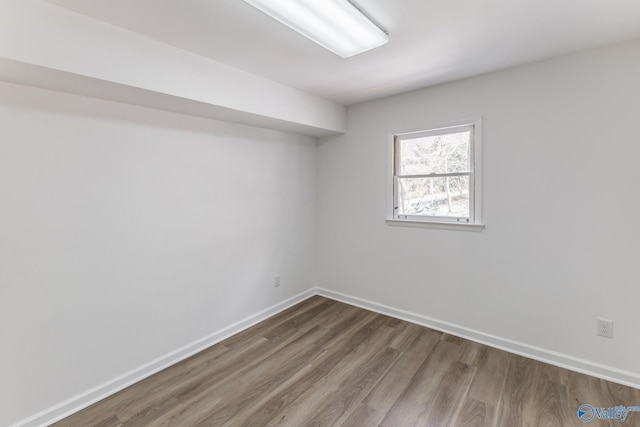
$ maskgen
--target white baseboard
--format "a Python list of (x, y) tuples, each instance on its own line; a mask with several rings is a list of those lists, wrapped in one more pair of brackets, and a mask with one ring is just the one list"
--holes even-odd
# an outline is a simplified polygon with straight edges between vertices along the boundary
[(640, 389), (640, 374), (623, 370), (538, 347), (489, 334), (453, 324), (367, 300), (322, 288), (317, 288), (316, 293), (321, 296), (335, 300), (416, 324), (463, 338), (525, 357), (620, 384)]
[(40, 427), (47, 426), (87, 407), (125, 388), (150, 376), (195, 354), (284, 310), (316, 294), (315, 288), (299, 294), (273, 306), (259, 312), (233, 324), (152, 361), (98, 386), (42, 411), (30, 417), (11, 425), (10, 427)]

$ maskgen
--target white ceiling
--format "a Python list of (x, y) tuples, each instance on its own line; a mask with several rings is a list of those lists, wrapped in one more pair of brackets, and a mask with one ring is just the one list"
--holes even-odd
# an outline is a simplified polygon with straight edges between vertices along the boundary
[(348, 59), (342, 59), (320, 47), (240, 0), (47, 0), (58, 5), (249, 72), (348, 105), (440, 83), (464, 78), (593, 47), (640, 38), (640, 0), (360, 0), (354, 1), (390, 33), (390, 42), (385, 46)]

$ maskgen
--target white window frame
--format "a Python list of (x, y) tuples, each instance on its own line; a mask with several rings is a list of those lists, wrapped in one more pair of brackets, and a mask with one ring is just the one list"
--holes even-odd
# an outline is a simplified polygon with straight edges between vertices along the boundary
[[(480, 116), (472, 119), (459, 120), (433, 126), (425, 126), (418, 130), (408, 130), (393, 132), (389, 135), (390, 149), (389, 148), (390, 158), (388, 175), (389, 179), (388, 189), (389, 193), (386, 224), (392, 225), (413, 226), (432, 228), (473, 231), (481, 231), (484, 227), (482, 220), (482, 120)], [(430, 174), (411, 177), (432, 177), (468, 175), (469, 179), (470, 192), (469, 196), (470, 210), (469, 220), (452, 217), (431, 216), (423, 215), (398, 215), (396, 207), (398, 200), (398, 177), (403, 177), (397, 175), (399, 155), (398, 150), (399, 145), (397, 141), (407, 138), (413, 138), (425, 136), (432, 136), (458, 132), (458, 131), (471, 130), (470, 151), (470, 172), (460, 174)]]

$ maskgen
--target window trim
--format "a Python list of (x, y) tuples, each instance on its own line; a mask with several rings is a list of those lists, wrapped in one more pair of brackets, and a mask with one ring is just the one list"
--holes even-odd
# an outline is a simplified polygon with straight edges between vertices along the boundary
[[(387, 178), (388, 182), (387, 213), (386, 224), (391, 225), (401, 225), (416, 227), (473, 231), (481, 231), (484, 227), (482, 220), (482, 117), (477, 117), (459, 120), (428, 126), (424, 126), (418, 129), (395, 131), (389, 133), (389, 157)], [(396, 205), (396, 175), (398, 156), (396, 156), (396, 140), (400, 137), (414, 137), (440, 135), (445, 134), (464, 127), (472, 128), (472, 142), (470, 148), (471, 163), (470, 168), (470, 217), (468, 222), (458, 222), (458, 218), (444, 217), (407, 216), (404, 218), (398, 218), (394, 209)]]

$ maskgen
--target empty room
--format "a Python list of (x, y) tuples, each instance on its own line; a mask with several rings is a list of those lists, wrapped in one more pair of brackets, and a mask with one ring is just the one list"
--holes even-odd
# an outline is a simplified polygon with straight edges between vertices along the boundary
[(422, 0), (0, 0), (0, 418), (1, 427), (274, 426), (399, 427), (640, 426), (640, 232), (634, 228), (640, 212), (640, 1), (634, 0), (450, 1)]

